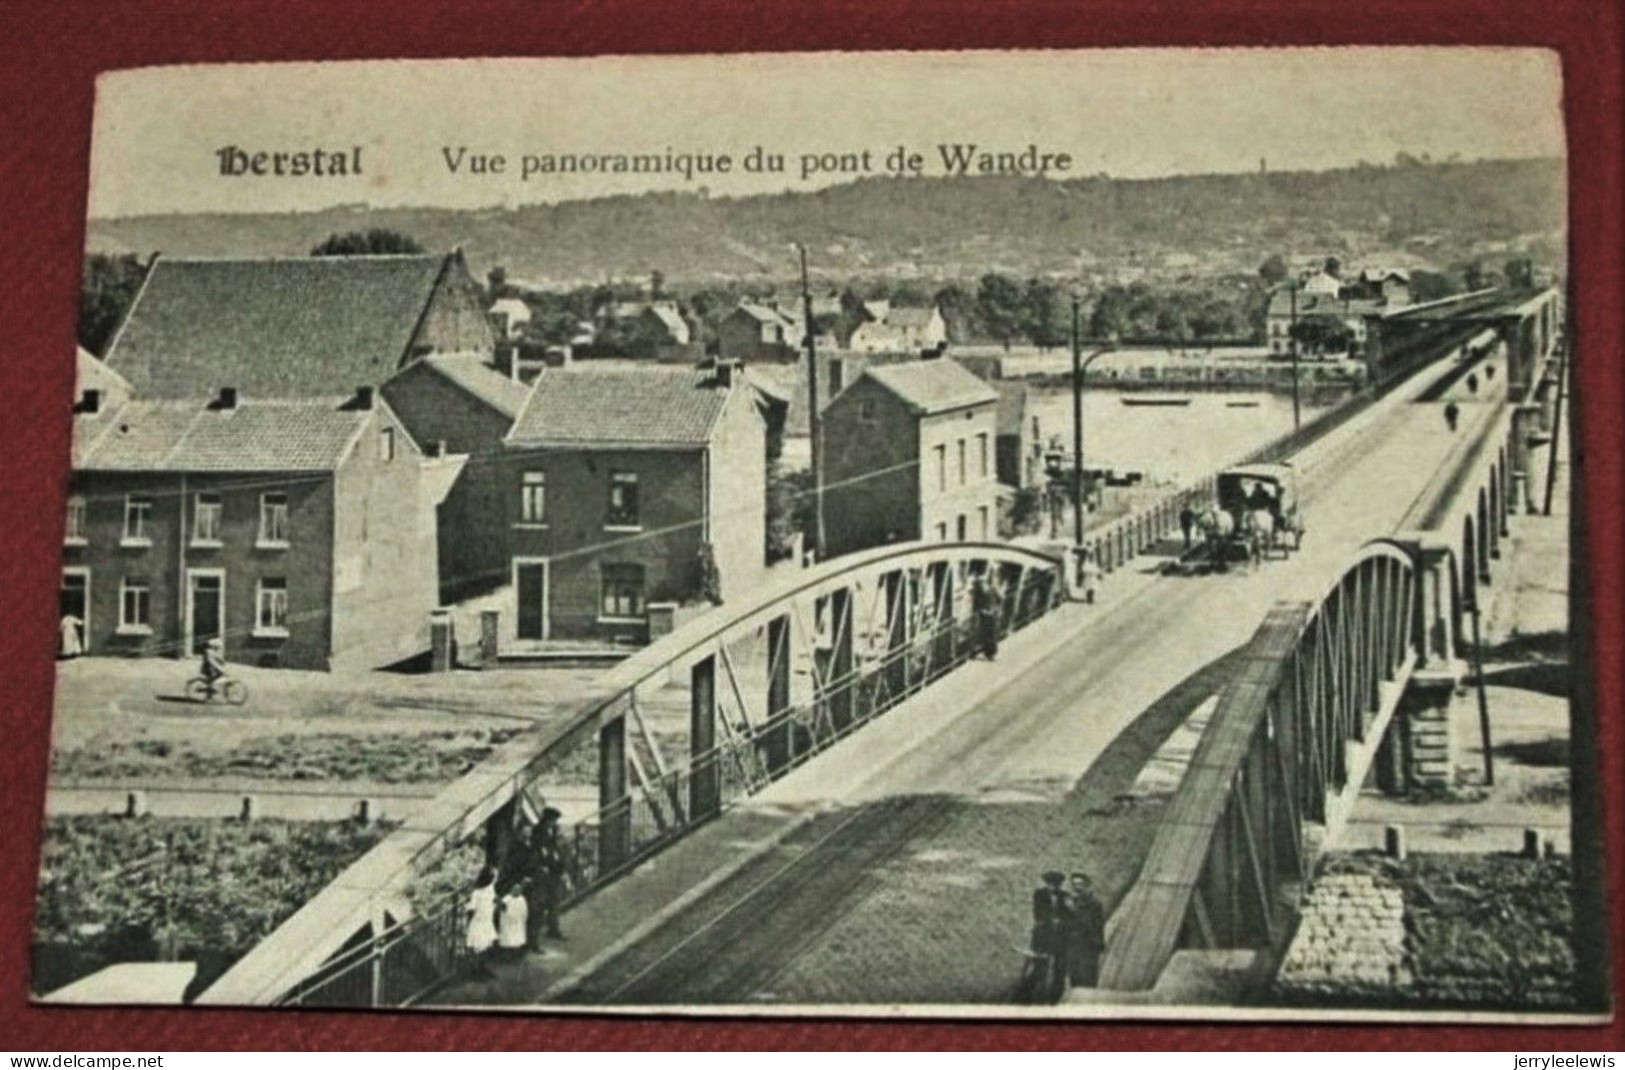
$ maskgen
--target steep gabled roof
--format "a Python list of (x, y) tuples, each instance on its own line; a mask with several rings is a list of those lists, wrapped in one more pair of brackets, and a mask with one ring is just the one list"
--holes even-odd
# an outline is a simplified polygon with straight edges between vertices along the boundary
[(76, 357), (76, 393), (82, 394), (86, 389), (97, 389), (109, 394), (116, 393), (127, 396), (132, 388), (126, 379), (82, 347), (78, 347)]
[(234, 409), (220, 409), (199, 399), (131, 401), (107, 416), (76, 423), (74, 467), (82, 471), (169, 472), (283, 472), (328, 471), (336, 468), (371, 415), (371, 410), (351, 406), (352, 398), (241, 400)]
[(934, 359), (867, 367), (864, 374), (891, 392), (917, 413), (927, 415), (979, 404), (997, 402), (998, 396), (994, 389), (950, 358)]
[(892, 307), (885, 321), (887, 325), (902, 330), (910, 329), (922, 330), (929, 326), (937, 309), (933, 307), (922, 308), (916, 307)]
[(709, 442), (731, 392), (718, 377), (715, 369), (637, 364), (596, 364), (544, 370), (533, 385), (530, 397), (505, 440), (517, 446), (621, 446), (663, 448), (701, 447)]
[(418, 362), (494, 410), (511, 419), (518, 415), (530, 394), (530, 388), (525, 384), (509, 378), (491, 367), (480, 354), (438, 354), (424, 358)]
[(358, 385), (379, 383), (397, 370), (443, 276), (459, 260), (453, 255), (314, 257), (243, 260), (159, 259), (153, 267), (107, 355), (107, 364), (129, 380), (137, 395), (151, 398), (208, 396), (229, 385), (255, 397), (318, 396), (352, 392)]

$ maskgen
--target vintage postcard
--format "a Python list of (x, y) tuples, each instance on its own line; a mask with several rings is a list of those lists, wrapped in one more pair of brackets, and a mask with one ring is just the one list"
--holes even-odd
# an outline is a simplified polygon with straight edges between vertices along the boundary
[(31, 987), (41, 1002), (871, 1015), (1593, 1020), (1608, 1011), (1595, 723), (1570, 625), (1586, 602), (1572, 581), (1569, 227), (1560, 63), (1540, 49), (1335, 49), (827, 54), (239, 65), (114, 71), (98, 82), (61, 573), (60, 654)]

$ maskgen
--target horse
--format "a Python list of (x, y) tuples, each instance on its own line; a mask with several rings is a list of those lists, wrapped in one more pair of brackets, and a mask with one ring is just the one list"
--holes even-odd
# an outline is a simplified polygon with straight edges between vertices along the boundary
[(1273, 513), (1267, 509), (1254, 509), (1245, 514), (1243, 524), (1243, 534), (1248, 547), (1249, 558), (1253, 565), (1260, 563), (1266, 551), (1276, 547), (1277, 528)]

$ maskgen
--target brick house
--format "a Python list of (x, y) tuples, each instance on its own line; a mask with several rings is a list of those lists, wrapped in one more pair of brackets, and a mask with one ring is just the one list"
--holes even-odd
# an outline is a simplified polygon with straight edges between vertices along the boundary
[(93, 655), (192, 657), (211, 634), (221, 636), (230, 662), (309, 669), (371, 668), (426, 650), (435, 593), (433, 499), (448, 477), (448, 462), (427, 461), (390, 409), (366, 388), (347, 398), (251, 399), (223, 389), (213, 401), (186, 399), (138, 400), (111, 407), (82, 396), (75, 415), (73, 473), (67, 510), (61, 612), (82, 622), (83, 651)]
[(382, 395), (416, 441), (429, 448), (441, 443), (448, 454), (465, 459), (459, 475), (437, 511), (439, 586), (441, 602), (449, 604), (501, 587), (508, 580), (508, 491), (503, 442), (530, 393), (529, 387), (502, 374), (474, 354), (433, 355), (413, 362), (381, 386)]
[(795, 359), (805, 341), (806, 331), (800, 316), (774, 306), (751, 301), (743, 301), (718, 324), (718, 352), (723, 358), (747, 363), (768, 362), (785, 362)]
[(136, 396), (149, 399), (207, 397), (224, 384), (235, 385), (247, 399), (351, 394), (359, 385), (378, 386), (411, 361), (433, 353), (470, 352), (492, 355), (495, 341), (479, 284), (471, 276), (460, 250), (444, 255), (321, 257), (226, 260), (157, 258), (107, 352), (106, 364), (129, 382)]
[(762, 399), (735, 364), (720, 362), (700, 368), (600, 363), (543, 371), (506, 439), (513, 612), (506, 614), (504, 642), (522, 644), (555, 639), (644, 642), (650, 637), (650, 608), (662, 603), (695, 604), (707, 600), (706, 560), (715, 561), (715, 593), (728, 600), (758, 583), (765, 569), (767, 441)]
[(996, 448), (998, 395), (993, 388), (948, 358), (872, 366), (829, 404), (823, 413), (826, 552), (831, 557), (889, 543), (919, 540), (981, 540), (997, 538)]

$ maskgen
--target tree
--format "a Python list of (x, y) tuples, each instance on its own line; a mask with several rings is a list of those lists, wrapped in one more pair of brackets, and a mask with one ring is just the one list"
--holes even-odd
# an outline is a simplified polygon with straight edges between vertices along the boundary
[(1258, 273), (1266, 285), (1272, 287), (1284, 281), (1289, 273), (1289, 267), (1284, 257), (1280, 253), (1275, 253), (1266, 258), (1259, 268)]
[(1061, 291), (1055, 284), (1038, 278), (1028, 279), (1025, 294), (1025, 333), (1042, 351), (1065, 343), (1069, 335), (1069, 319), (1060, 306)]
[(363, 231), (354, 231), (341, 234), (335, 233), (311, 249), (310, 256), (408, 255), (424, 253), (424, 248), (410, 236), (384, 228), (371, 228)]
[(146, 275), (146, 267), (133, 253), (119, 256), (92, 254), (85, 261), (82, 277), (82, 291), (77, 333), (79, 344), (96, 356), (105, 356), (106, 348), (125, 317)]
[(1410, 288), (1412, 300), (1417, 303), (1424, 303), (1442, 299), (1458, 292), (1460, 288), (1450, 276), (1442, 273), (1418, 269), (1411, 272)]
[(1348, 352), (1353, 340), (1353, 332), (1342, 319), (1330, 315), (1311, 315), (1299, 319), (1291, 326), (1290, 335), (1303, 350), (1312, 353), (1325, 353)]
[(774, 462), (769, 469), (767, 492), (767, 557), (770, 562), (790, 557), (794, 552), (797, 533), (803, 536), (803, 546), (812, 546), (816, 524), (814, 488), (811, 469), (786, 469), (780, 462)]
[(1012, 341), (1021, 331), (1023, 320), (1023, 296), (1020, 287), (1009, 277), (994, 272), (982, 277), (979, 285), (977, 301), (982, 320), (988, 330), (1008, 349)]

